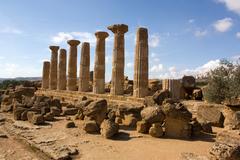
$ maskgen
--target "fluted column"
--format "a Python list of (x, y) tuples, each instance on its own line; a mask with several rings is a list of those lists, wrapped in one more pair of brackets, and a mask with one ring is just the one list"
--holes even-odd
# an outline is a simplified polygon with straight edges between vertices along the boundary
[(138, 28), (136, 38), (135, 54), (134, 67), (134, 75), (133, 92), (133, 96), (139, 98), (141, 98), (147, 95), (148, 93), (148, 30), (145, 28)]
[(97, 40), (96, 44), (95, 57), (94, 69), (93, 84), (93, 93), (100, 94), (106, 93), (105, 92), (105, 39), (110, 35), (106, 32), (96, 32), (95, 35)]
[(51, 57), (50, 70), (49, 85), (49, 89), (54, 90), (58, 89), (57, 88), (57, 70), (58, 58), (58, 54), (59, 46), (51, 46), (49, 47), (51, 51)]
[(60, 90), (66, 90), (66, 50), (64, 49), (60, 49), (59, 61), (58, 66), (58, 85), (57, 89)]
[(86, 42), (84, 42), (83, 44), (82, 42), (81, 54), (80, 65), (79, 82), (79, 91), (81, 92), (85, 92), (89, 91), (90, 72), (90, 44)]
[(128, 26), (124, 24), (114, 24), (116, 25), (109, 26), (108, 29), (112, 31), (114, 34), (114, 47), (113, 51), (112, 70), (112, 76), (111, 85), (111, 89), (110, 93), (113, 95), (120, 95), (124, 94), (124, 35), (128, 30)]
[(49, 87), (49, 78), (50, 66), (50, 62), (48, 61), (44, 61), (43, 63), (42, 78), (42, 89), (48, 89)]
[(180, 99), (181, 95), (180, 96), (181, 90), (181, 83), (179, 79), (166, 79), (162, 80), (163, 91), (164, 90), (169, 90), (171, 93), (171, 98), (176, 99)]
[(66, 42), (70, 45), (69, 51), (68, 66), (68, 70), (67, 85), (67, 89), (71, 91), (76, 91), (77, 89), (77, 47), (80, 43), (80, 41), (76, 40), (70, 40)]

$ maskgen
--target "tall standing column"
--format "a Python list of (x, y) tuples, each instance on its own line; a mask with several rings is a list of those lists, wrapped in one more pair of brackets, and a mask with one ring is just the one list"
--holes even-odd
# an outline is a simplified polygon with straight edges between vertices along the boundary
[(141, 98), (147, 95), (148, 93), (148, 30), (145, 28), (138, 28), (136, 38), (135, 54), (134, 71), (134, 75), (133, 92), (133, 96), (139, 98)]
[(49, 76), (50, 66), (50, 62), (48, 61), (44, 61), (43, 63), (42, 78), (42, 89), (48, 89), (49, 87)]
[(53, 90), (57, 89), (57, 70), (58, 58), (58, 54), (59, 46), (51, 46), (49, 47), (51, 51), (51, 57), (50, 70), (49, 85), (49, 89)]
[(77, 47), (80, 43), (80, 41), (76, 40), (70, 40), (66, 42), (70, 45), (69, 51), (68, 68), (67, 86), (67, 89), (70, 91), (76, 91), (77, 89)]
[(85, 41), (82, 45), (81, 52), (80, 66), (79, 81), (79, 91), (81, 92), (85, 92), (89, 91), (90, 72), (90, 44), (86, 42)]
[(66, 50), (64, 49), (60, 49), (59, 61), (58, 66), (58, 84), (57, 89), (60, 90), (66, 90)]
[(106, 93), (105, 92), (105, 39), (110, 35), (106, 32), (96, 32), (95, 35), (97, 40), (96, 44), (95, 57), (94, 69), (93, 84), (93, 93), (100, 94)]
[(108, 29), (112, 31), (114, 34), (114, 47), (113, 51), (112, 70), (112, 76), (111, 85), (111, 89), (110, 93), (113, 95), (120, 95), (124, 94), (124, 35), (128, 30), (128, 26), (124, 24), (114, 24), (116, 25), (109, 26)]

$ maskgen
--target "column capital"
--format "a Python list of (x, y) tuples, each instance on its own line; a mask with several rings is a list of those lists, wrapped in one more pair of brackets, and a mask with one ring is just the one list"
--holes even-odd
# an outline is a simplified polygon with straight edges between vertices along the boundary
[(116, 24), (106, 27), (113, 32), (113, 33), (118, 34), (118, 33), (123, 34), (127, 32), (128, 32), (128, 25), (122, 24)]
[(146, 40), (148, 37), (148, 29), (146, 28), (141, 27), (137, 29), (137, 39), (142, 40)]
[(80, 41), (78, 40), (68, 40), (67, 43), (71, 46), (76, 46), (80, 44)]
[(49, 65), (48, 64), (50, 65), (50, 61), (43, 61), (44, 66), (45, 65)]
[(66, 49), (62, 48), (60, 49), (60, 53), (66, 53), (67, 52)]
[(90, 46), (90, 43), (88, 42), (84, 42), (83, 41), (82, 46)]
[(108, 37), (110, 35), (106, 32), (102, 31), (99, 31), (95, 33), (95, 36), (100, 39), (104, 39)]
[(56, 52), (59, 50), (59, 46), (49, 46), (49, 49)]

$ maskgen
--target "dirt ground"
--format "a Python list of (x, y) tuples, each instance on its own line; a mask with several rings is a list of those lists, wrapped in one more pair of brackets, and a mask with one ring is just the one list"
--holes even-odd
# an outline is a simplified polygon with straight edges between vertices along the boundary
[[(0, 125), (0, 130), (7, 134), (8, 138), (0, 138), (0, 160), (13, 160), (50, 159), (43, 156), (40, 152), (35, 152), (40, 149), (44, 154), (52, 156), (58, 156), (65, 152), (70, 151), (73, 153), (75, 149), (78, 150), (78, 154), (73, 156), (73, 159), (90, 160), (141, 160), (139, 159), (157, 160), (161, 159), (168, 160), (175, 160), (180, 159), (181, 153), (190, 152), (200, 155), (207, 155), (209, 149), (212, 145), (214, 141), (215, 135), (203, 135), (195, 139), (187, 140), (160, 138), (153, 138), (148, 135), (138, 133), (134, 130), (128, 129), (121, 129), (119, 134), (112, 139), (105, 139), (97, 134), (86, 134), (82, 129), (82, 120), (75, 120), (77, 127), (75, 128), (66, 128), (65, 126), (68, 121), (63, 117), (58, 119), (58, 121), (50, 123), (44, 126), (38, 127), (32, 125), (27, 122), (20, 121), (16, 123), (12, 120), (10, 115), (8, 115), (9, 120), (7, 120), (4, 124)], [(31, 147), (23, 142), (25, 141), (36, 146), (35, 147)], [(218, 128), (212, 128), (217, 133), (220, 129)], [(15, 139), (19, 139), (24, 138), (20, 141)]]

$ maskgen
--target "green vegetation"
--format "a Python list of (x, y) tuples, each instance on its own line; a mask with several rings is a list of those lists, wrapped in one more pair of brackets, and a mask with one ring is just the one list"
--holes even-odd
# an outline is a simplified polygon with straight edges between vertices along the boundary
[(25, 81), (11, 80), (5, 80), (1, 82), (0, 85), (0, 89), (4, 90), (8, 88), (8, 86), (15, 86), (20, 85), (25, 83)]
[(227, 60), (222, 60), (219, 67), (209, 72), (207, 78), (208, 76), (208, 84), (206, 88), (205, 93), (204, 95), (206, 100), (210, 102), (220, 103), (224, 101), (226, 99), (238, 97), (240, 96), (240, 64), (237, 62), (234, 63)]

